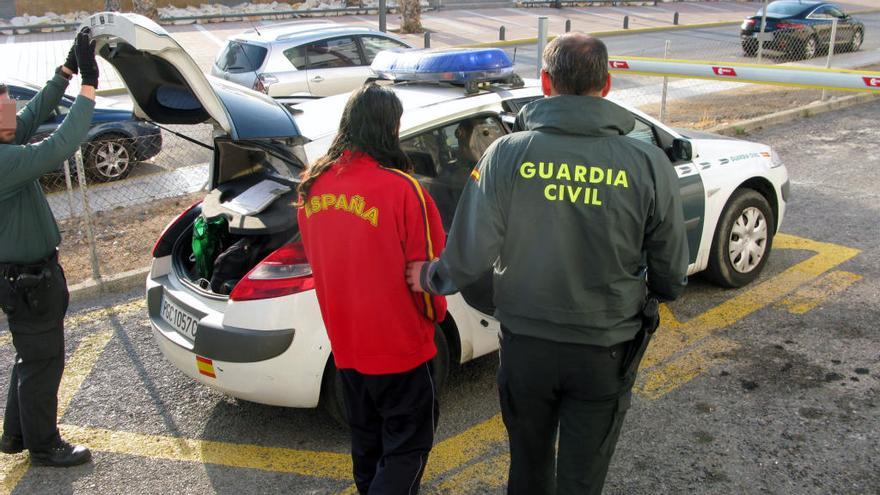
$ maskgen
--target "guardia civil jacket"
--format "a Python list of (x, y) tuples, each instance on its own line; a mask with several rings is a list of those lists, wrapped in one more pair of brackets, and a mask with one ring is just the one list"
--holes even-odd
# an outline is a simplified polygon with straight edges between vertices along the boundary
[(444, 319), (446, 311), (446, 298), (410, 291), (405, 278), (407, 262), (431, 260), (440, 254), (445, 244), (445, 234), (439, 213), (431, 197), (414, 178), (403, 172), (383, 167), (371, 157), (363, 153), (345, 152), (336, 163), (317, 178), (298, 212), (298, 222), (307, 257), (312, 267), (318, 301), (331, 344), (336, 366), (372, 375), (406, 372), (434, 357), (436, 353), (434, 341), (434, 323)]
[(608, 346), (632, 339), (640, 326), (639, 313), (648, 290), (666, 300), (675, 299), (686, 285), (688, 250), (676, 174), (664, 152), (656, 146), (626, 136), (636, 125), (629, 111), (603, 98), (583, 96), (556, 96), (534, 101), (522, 109), (516, 121), (520, 131), (500, 138), (489, 147), (472, 174), (462, 196), (441, 258), (423, 269), (423, 285), (435, 293), (451, 293), (472, 283), (494, 266), (494, 298), (498, 320), (513, 333), (562, 342)]
[(71, 156), (82, 143), (90, 127), (95, 101), (81, 96), (77, 97), (60, 127), (48, 138), (36, 144), (27, 144), (38, 128), (58, 106), (69, 81), (64, 76), (56, 75), (46, 85), (17, 115), (16, 135), (13, 143), (0, 143), (0, 263), (29, 264), (48, 257), (60, 243), (60, 234), (54, 217), (40, 186), (39, 179), (43, 174), (57, 170), (64, 160)]

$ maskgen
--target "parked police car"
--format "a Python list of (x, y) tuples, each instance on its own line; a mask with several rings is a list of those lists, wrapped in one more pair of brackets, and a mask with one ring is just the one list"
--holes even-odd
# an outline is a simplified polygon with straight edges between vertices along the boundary
[[(210, 194), (170, 223), (153, 250), (153, 265), (146, 284), (149, 316), (156, 341), (166, 358), (191, 378), (230, 395), (255, 402), (292, 407), (316, 407), (321, 400), (338, 419), (341, 405), (340, 391), (309, 268), (295, 225), (295, 182), (305, 162), (321, 156), (331, 143), (348, 95), (340, 95), (296, 106), (293, 119), (283, 107), (264, 95), (205, 76), (187, 54), (159, 25), (137, 15), (96, 14), (90, 20), (100, 54), (118, 70), (133, 97), (137, 114), (160, 123), (193, 124), (210, 121), (216, 126)], [(414, 162), (416, 175), (434, 197), (447, 228), (470, 171), (490, 142), (511, 131), (514, 114), (525, 104), (542, 96), (538, 87), (512, 77), (512, 65), (500, 49), (382, 52), (372, 67), (384, 77), (399, 80), (391, 85), (404, 104), (401, 132), (402, 145)], [(787, 170), (767, 145), (673, 130), (634, 109), (637, 124), (630, 136), (656, 144), (670, 154), (680, 181), (691, 255), (689, 273), (705, 271), (721, 285), (737, 287), (755, 280), (767, 261), (775, 234), (784, 214), (788, 191)], [(436, 331), (438, 376), (442, 382), (452, 363), (462, 363), (497, 350), (499, 324), (492, 316), (491, 279), (487, 278), (448, 299), (449, 315)], [(193, 225), (199, 217), (217, 218), (224, 217), (210, 279), (199, 272), (193, 247)], [(265, 179), (276, 183), (280, 197), (264, 210), (249, 214), (231, 204)], [(478, 87), (477, 81), (495, 81)]]

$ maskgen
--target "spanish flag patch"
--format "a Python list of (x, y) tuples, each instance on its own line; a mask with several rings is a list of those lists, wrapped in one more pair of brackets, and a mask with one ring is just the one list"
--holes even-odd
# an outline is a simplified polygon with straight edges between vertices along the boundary
[(470, 174), (470, 178), (474, 180), (475, 182), (479, 182), (481, 177), (481, 175), (478, 169), (474, 168)]
[(199, 356), (196, 356), (197, 366), (199, 373), (212, 378), (216, 378), (215, 370), (213, 364), (213, 360)]

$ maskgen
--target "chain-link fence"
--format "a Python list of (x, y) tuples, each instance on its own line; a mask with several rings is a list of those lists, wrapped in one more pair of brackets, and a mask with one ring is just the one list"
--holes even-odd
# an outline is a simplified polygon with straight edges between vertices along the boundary
[[(92, 137), (81, 147), (79, 152), (55, 172), (44, 176), (41, 181), (49, 203), (62, 231), (62, 257), (71, 283), (148, 266), (150, 249), (166, 224), (183, 209), (200, 197), (207, 184), (212, 159), (210, 126), (188, 126), (167, 131), (148, 123), (148, 132), (136, 137), (119, 133)], [(169, 131), (180, 132), (186, 139)]]

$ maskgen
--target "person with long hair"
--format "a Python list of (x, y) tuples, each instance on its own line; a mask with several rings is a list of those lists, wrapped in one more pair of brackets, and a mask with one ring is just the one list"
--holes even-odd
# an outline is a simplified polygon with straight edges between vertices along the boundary
[(408, 174), (412, 165), (400, 146), (399, 133), (402, 104), (393, 92), (371, 83), (353, 92), (344, 110), (337, 135), (328, 152), (303, 173), (299, 189), (298, 221), (305, 250), (313, 271), (317, 296), (337, 367), (342, 378), (345, 413), (350, 424), (354, 480), (361, 494), (417, 494), (431, 448), (440, 410), (431, 365), (436, 352), (434, 341), (435, 323), (445, 318), (446, 304), (445, 298), (410, 292), (404, 276), (407, 262), (434, 260), (445, 246), (445, 235), (438, 210), (429, 194)]

